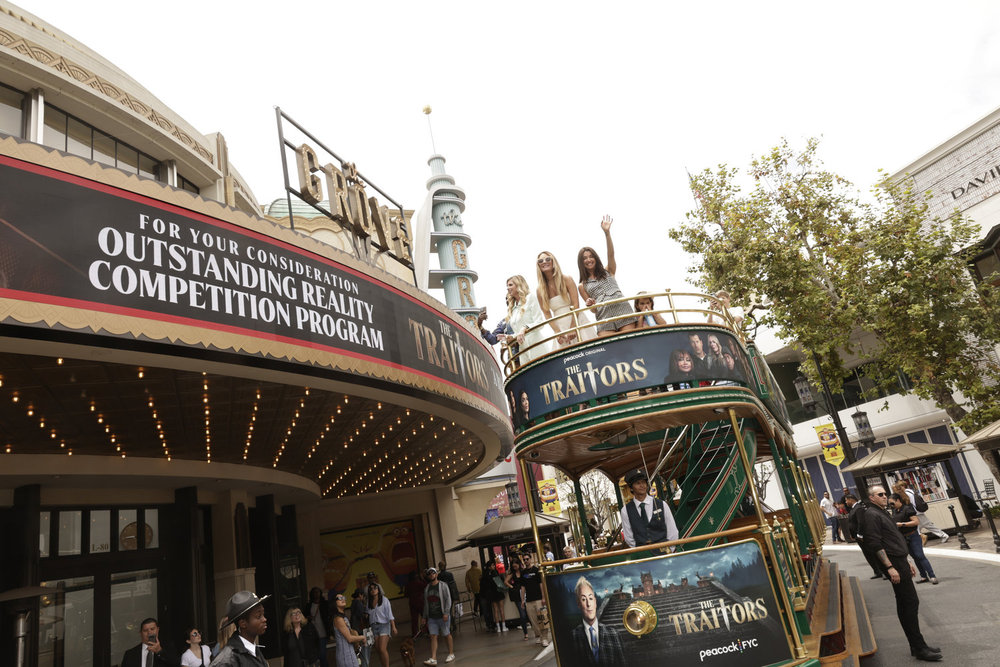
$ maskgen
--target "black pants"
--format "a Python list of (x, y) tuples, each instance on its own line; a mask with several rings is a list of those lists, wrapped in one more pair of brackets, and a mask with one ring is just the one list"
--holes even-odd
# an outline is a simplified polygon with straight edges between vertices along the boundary
[(918, 617), (919, 599), (912, 578), (910, 567), (905, 557), (895, 557), (889, 556), (891, 563), (899, 575), (900, 580), (898, 584), (892, 584), (896, 600), (897, 615), (912, 650), (926, 647), (926, 643), (920, 631)]

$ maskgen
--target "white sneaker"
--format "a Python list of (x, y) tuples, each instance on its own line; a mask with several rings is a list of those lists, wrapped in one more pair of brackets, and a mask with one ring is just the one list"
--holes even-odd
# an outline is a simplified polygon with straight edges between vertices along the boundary
[(542, 648), (543, 647), (545, 647), (549, 646), (549, 641), (545, 640), (544, 639), (541, 643)]
[(946, 533), (942, 539), (941, 537), (941, 543), (943, 544), (947, 542), (949, 540), (950, 536), (947, 534)]
[(436, 659), (432, 658), (425, 660), (423, 664), (431, 666), (437, 665), (438, 664)]
[(536, 637), (535, 642), (537, 644), (542, 644), (542, 640), (541, 637)]
[(455, 659), (455, 655), (453, 654), (449, 654), (446, 658), (444, 662), (447, 663), (453, 662)]

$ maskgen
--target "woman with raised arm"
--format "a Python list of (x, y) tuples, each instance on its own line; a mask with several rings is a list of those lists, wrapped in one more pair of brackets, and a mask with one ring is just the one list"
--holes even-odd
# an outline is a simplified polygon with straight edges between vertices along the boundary
[(522, 365), (548, 352), (550, 348), (547, 342), (543, 343), (543, 331), (537, 326), (545, 321), (536, 298), (522, 275), (514, 275), (507, 280), (508, 301), (508, 312), (507, 323), (513, 334), (504, 337), (509, 347), (513, 348), (515, 344), (520, 352), (515, 365)]
[[(603, 302), (624, 297), (615, 279), (616, 267), (613, 244), (610, 231), (613, 220), (606, 214), (600, 223), (606, 238), (608, 263), (606, 268), (593, 248), (585, 247), (580, 250), (578, 256), (578, 266), (580, 274), (579, 294), (587, 307), (594, 307), (596, 318), (599, 322), (597, 327), (597, 336), (609, 336), (615, 333), (636, 329), (638, 318), (623, 317), (633, 312), (631, 305), (624, 301), (607, 305), (599, 305)], [(606, 322), (599, 321), (610, 318), (619, 318)]]
[(579, 312), (576, 322), (570, 312), (579, 309), (579, 298), (575, 285), (570, 277), (564, 275), (558, 262), (552, 253), (543, 250), (537, 257), (537, 283), (536, 295), (541, 310), (545, 319), (564, 314), (565, 316), (549, 323), (556, 335), (559, 346), (566, 346), (593, 336), (593, 332), (588, 336), (585, 330), (573, 331), (574, 327), (581, 323), (585, 315)]

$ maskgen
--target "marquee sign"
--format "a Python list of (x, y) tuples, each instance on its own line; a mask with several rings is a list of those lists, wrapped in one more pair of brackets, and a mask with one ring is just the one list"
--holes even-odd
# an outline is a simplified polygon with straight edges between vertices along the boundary
[[(398, 377), (402, 371), (441, 381), (484, 399), (504, 412), (500, 374), (495, 360), (478, 336), (417, 298), (352, 267), (259, 232), (143, 196), (39, 166), (0, 156), (0, 300), (59, 306), (192, 327), (206, 336), (200, 341), (171, 341), (182, 344), (226, 349), (219, 341), (229, 334), (270, 341), (273, 356), (298, 363), (304, 350), (336, 355), (378, 368), (377, 377)], [(120, 335), (149, 340), (151, 335), (140, 330), (121, 333), (100, 330), (99, 335)], [(18, 324), (50, 328), (52, 322), (20, 320)]]

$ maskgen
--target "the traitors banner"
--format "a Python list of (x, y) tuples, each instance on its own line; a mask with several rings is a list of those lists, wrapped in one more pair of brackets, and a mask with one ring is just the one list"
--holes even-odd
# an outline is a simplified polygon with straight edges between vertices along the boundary
[(719, 547), (597, 568), (569, 570), (546, 576), (558, 663), (562, 667), (592, 665), (612, 667), (662, 665), (766, 666), (793, 658), (791, 648), (783, 627), (778, 604), (758, 542), (751, 540)]

